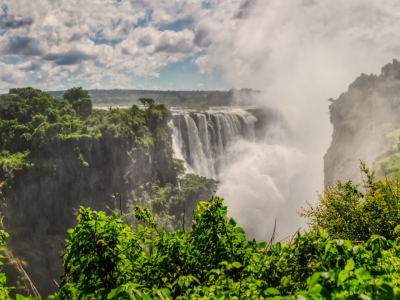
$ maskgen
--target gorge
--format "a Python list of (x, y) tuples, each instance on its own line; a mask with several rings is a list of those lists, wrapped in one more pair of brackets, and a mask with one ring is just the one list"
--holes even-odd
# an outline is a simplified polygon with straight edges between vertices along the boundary
[[(56, 282), (62, 274), (60, 252), (67, 237), (65, 231), (76, 226), (76, 215), (80, 205), (101, 211), (118, 210), (120, 206), (128, 223), (136, 224), (133, 211), (136, 204), (150, 208), (159, 227), (167, 232), (191, 225), (191, 213), (198, 201), (206, 201), (216, 190), (218, 195), (225, 198), (230, 214), (245, 228), (247, 237), (268, 240), (272, 234), (275, 218), (278, 218), (278, 238), (283, 239), (302, 225), (295, 211), (311, 194), (309, 190), (310, 174), (318, 179), (317, 184), (322, 186), (323, 178), (309, 169), (310, 162), (323, 157), (312, 157), (299, 142), (283, 111), (263, 105), (251, 106), (212, 106), (208, 109), (169, 108), (158, 102), (143, 110), (134, 104), (125, 109), (94, 109), (89, 101), (55, 99), (45, 92), (30, 88), (21, 88), (0, 96), (0, 178), (1, 214), (6, 230), (12, 236), (8, 239), (4, 269), (11, 285), (21, 274), (18, 259), (42, 294), (48, 295), (57, 290)], [(330, 114), (334, 129), (331, 144), (325, 156), (324, 173), (326, 183), (335, 183), (336, 179), (358, 181), (359, 159), (363, 160), (376, 171), (378, 176), (386, 175), (394, 180), (400, 171), (399, 147), (400, 63), (395, 60), (383, 68), (380, 76), (361, 74), (337, 100), (331, 99)], [(18, 281), (18, 293), (29, 294), (29, 287), (27, 281)]]

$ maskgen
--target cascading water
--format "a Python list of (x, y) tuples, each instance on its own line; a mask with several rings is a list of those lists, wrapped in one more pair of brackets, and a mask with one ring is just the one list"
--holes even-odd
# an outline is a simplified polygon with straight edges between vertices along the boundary
[(226, 109), (214, 111), (198, 112), (187, 110), (173, 110), (174, 118), (171, 125), (173, 129), (173, 144), (176, 157), (184, 160), (187, 171), (211, 178), (217, 178), (220, 171), (226, 163), (226, 152), (229, 146), (241, 139), (251, 141), (255, 140), (254, 124), (257, 119), (251, 114), (243, 109)]
[(194, 173), (219, 180), (218, 195), (226, 199), (224, 203), (229, 207), (229, 217), (233, 217), (246, 231), (246, 237), (254, 237), (260, 240), (269, 240), (272, 234), (275, 218), (278, 218), (278, 227), (279, 237), (293, 236), (294, 230), (305, 224), (298, 217), (296, 211), (300, 209), (305, 197), (304, 187), (302, 178), (309, 174), (302, 172), (310, 161), (299, 149), (291, 138), (290, 131), (283, 115), (274, 109), (264, 107), (243, 109), (231, 108), (201, 112), (190, 110), (172, 110), (174, 117), (172, 122), (174, 150), (176, 157), (184, 160), (187, 172)]

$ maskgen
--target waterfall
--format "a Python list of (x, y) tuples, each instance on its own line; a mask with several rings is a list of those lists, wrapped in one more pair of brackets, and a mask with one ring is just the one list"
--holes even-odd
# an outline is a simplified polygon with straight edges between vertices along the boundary
[(171, 124), (173, 131), (173, 145), (176, 157), (184, 160), (187, 171), (211, 178), (217, 178), (221, 168), (227, 164), (226, 157), (226, 152), (229, 146), (241, 139), (251, 141), (255, 140), (254, 128), (254, 124), (257, 119), (250, 113), (242, 109), (227, 109), (216, 111), (196, 112), (188, 110), (181, 110), (173, 111), (174, 118)]

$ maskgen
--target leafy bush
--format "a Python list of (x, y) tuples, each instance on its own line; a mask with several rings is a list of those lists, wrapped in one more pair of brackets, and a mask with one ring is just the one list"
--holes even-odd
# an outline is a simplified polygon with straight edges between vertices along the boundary
[(362, 184), (353, 184), (351, 180), (343, 184), (339, 180), (336, 186), (328, 186), (323, 195), (319, 195), (319, 203), (313, 208), (310, 204), (308, 209), (303, 209), (299, 214), (304, 217), (308, 217), (311, 228), (316, 229), (320, 228), (325, 229), (332, 238), (341, 238), (356, 241), (366, 241), (371, 235), (376, 234), (384, 237), (388, 239), (394, 239), (394, 230), (400, 222), (400, 198), (399, 181), (392, 183), (387, 177), (375, 181), (374, 172), (372, 172), (361, 163), (361, 170), (365, 177)]
[(149, 208), (157, 221), (158, 225), (158, 229), (167, 231), (167, 233), (183, 227), (190, 228), (193, 220), (192, 213), (199, 201), (207, 201), (218, 187), (219, 182), (211, 179), (194, 174), (186, 174), (179, 177), (177, 184), (168, 183), (164, 186), (160, 186), (159, 182), (153, 183), (151, 189), (146, 190), (142, 188), (131, 194), (132, 198), (128, 200), (128, 212), (125, 218), (128, 222), (135, 222), (135, 207), (138, 205)]
[(216, 197), (210, 201), (199, 203), (194, 216), (195, 222), (190, 231), (180, 230), (167, 234), (163, 231), (159, 232), (152, 216), (147, 209), (136, 207), (136, 218), (150, 226), (137, 225), (136, 235), (116, 212), (108, 217), (102, 212), (93, 212), (89, 209), (80, 208), (77, 228), (66, 231), (69, 235), (66, 247), (66, 253), (62, 255), (65, 271), (59, 292), (50, 299), (274, 299), (393, 299), (399, 291), (400, 283), (400, 260), (398, 256), (400, 238), (389, 241), (377, 235), (372, 236), (367, 242), (355, 245), (349, 240), (330, 239), (325, 230), (315, 230), (303, 235), (297, 234), (290, 243), (269, 245), (246, 239), (242, 228), (238, 227), (233, 219), (226, 219), (227, 207), (222, 205), (223, 199)]

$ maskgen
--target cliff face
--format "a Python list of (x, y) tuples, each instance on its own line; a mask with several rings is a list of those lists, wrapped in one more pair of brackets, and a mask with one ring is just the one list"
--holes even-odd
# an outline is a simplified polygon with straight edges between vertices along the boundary
[(396, 142), (390, 134), (400, 127), (400, 63), (394, 59), (392, 64), (384, 66), (379, 76), (362, 74), (350, 85), (347, 92), (341, 94), (338, 99), (328, 99), (332, 102), (330, 106), (330, 120), (334, 127), (331, 144), (324, 158), (324, 165), (325, 183), (335, 184), (335, 180), (347, 180), (352, 179), (355, 183), (361, 180), (359, 169), (360, 160), (365, 162), (369, 166), (373, 166), (381, 173), (380, 166), (373, 163), (381, 156), (387, 154)]
[[(6, 229), (10, 236), (7, 242), (8, 249), (13, 256), (19, 258), (25, 266), (26, 271), (42, 295), (46, 296), (55, 292), (58, 288), (54, 281), (58, 282), (62, 272), (60, 255), (66, 235), (65, 230), (75, 227), (77, 209), (81, 206), (90, 207), (94, 210), (120, 209), (119, 197), (116, 193), (121, 192), (122, 210), (126, 210), (127, 201), (133, 191), (145, 187), (151, 188), (152, 183), (155, 179), (160, 185), (177, 182), (177, 175), (174, 168), (171, 132), (168, 123), (172, 114), (161, 104), (149, 110), (143, 111), (134, 107), (128, 110), (102, 111), (93, 111), (92, 115), (85, 120), (79, 117), (64, 117), (56, 122), (51, 123), (51, 117), (50, 106), (43, 115), (44, 121), (38, 127), (34, 128), (35, 114), (28, 111), (33, 99), (25, 99), (20, 95), (18, 100), (29, 107), (18, 121), (13, 122), (16, 109), (10, 111), (10, 104), (17, 100), (0, 99), (0, 115), (3, 113), (0, 123), (2, 127), (0, 143), (3, 147), (0, 158), (0, 190), (3, 201), (1, 212)], [(15, 264), (9, 261), (5, 266), (4, 271), (11, 280), (19, 274)], [(4, 129), (6, 125), (13, 129), (8, 131)], [(7, 118), (6, 111), (12, 115)]]

